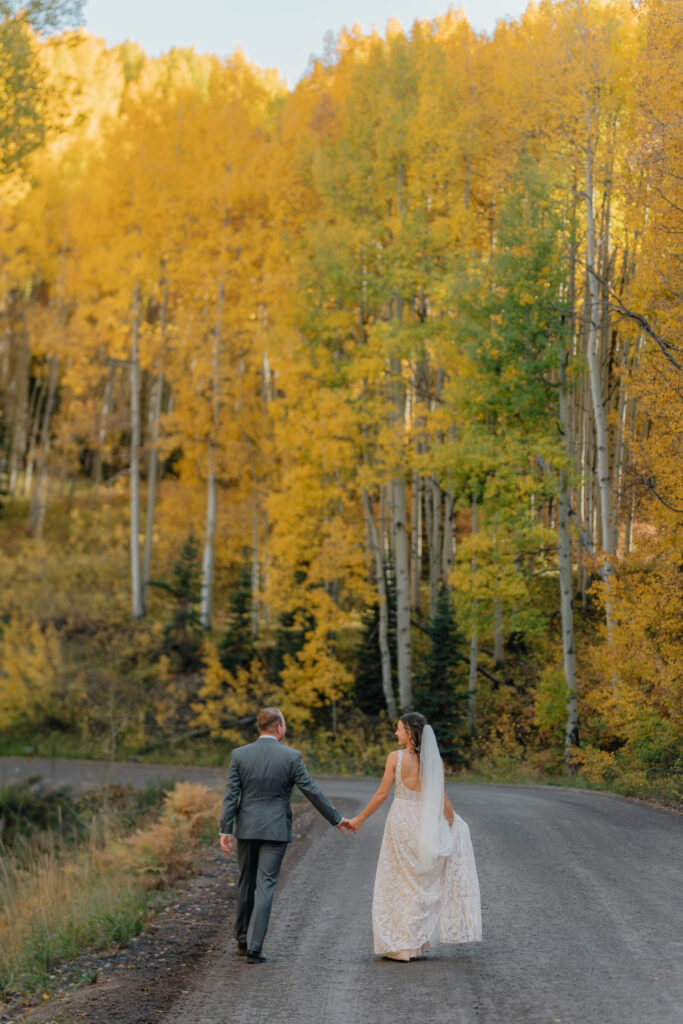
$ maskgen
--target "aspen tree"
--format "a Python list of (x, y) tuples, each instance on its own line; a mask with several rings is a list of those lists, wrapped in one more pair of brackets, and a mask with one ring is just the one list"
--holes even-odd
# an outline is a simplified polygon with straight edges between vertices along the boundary
[(46, 511), (48, 481), (47, 466), (50, 444), (50, 433), (52, 426), (52, 419), (56, 397), (59, 368), (59, 358), (54, 354), (50, 360), (49, 378), (46, 402), (42, 426), (40, 448), (37, 464), (37, 474), (31, 503), (28, 528), (30, 533), (40, 540)]
[(217, 474), (215, 448), (217, 443), (216, 432), (221, 415), (221, 357), (224, 286), (219, 282), (216, 303), (216, 322), (213, 333), (213, 369), (211, 387), (212, 397), (211, 428), (208, 441), (207, 500), (206, 522), (202, 566), (200, 622), (204, 629), (210, 629), (211, 623), (213, 596), (217, 502)]
[(159, 460), (158, 456), (160, 421), (163, 403), (164, 379), (162, 360), (165, 346), (168, 309), (168, 283), (165, 278), (162, 283), (162, 292), (159, 327), (161, 352), (160, 367), (156, 373), (150, 404), (150, 419), (147, 478), (147, 510), (142, 574), (143, 586), (146, 590), (150, 577), (157, 486), (159, 473)]
[(130, 389), (131, 431), (129, 469), (130, 477), (130, 558), (131, 580), (132, 614), (133, 618), (141, 618), (145, 611), (143, 581), (141, 571), (140, 544), (140, 375), (139, 348), (140, 312), (140, 299), (139, 286), (136, 285), (133, 295), (130, 359)]
[(362, 493), (363, 504), (370, 541), (375, 564), (375, 576), (378, 593), (379, 619), (379, 644), (381, 659), (382, 688), (389, 718), (395, 719), (398, 714), (393, 688), (391, 662), (388, 640), (388, 605), (385, 580), (384, 559), (370, 498), (365, 487)]
[[(476, 598), (473, 598), (473, 609), (469, 651), (468, 692), (468, 728), (471, 736), (475, 731), (476, 723), (476, 691), (478, 648), (478, 632), (476, 620), (477, 610)], [(477, 501), (476, 495), (473, 495), (471, 505), (471, 531), (472, 537), (476, 537), (478, 530)], [(475, 591), (477, 565), (476, 557), (472, 554), (471, 563), (472, 587)]]
[[(155, 564), (172, 559), (191, 526), (205, 522), (204, 625), (221, 624), (226, 590), (247, 558), (251, 562), (253, 631), (267, 644), (283, 615), (297, 637), (277, 681), (266, 684), (252, 666), (231, 682), (220, 676), (210, 649), (200, 719), (214, 707), (225, 720), (254, 693), (274, 694), (302, 725), (324, 714), (334, 729), (341, 699), (351, 697), (355, 639), (363, 610), (380, 601), (379, 663), (388, 713), (411, 703), (411, 671), (419, 668), (421, 646), (411, 649), (411, 612), (419, 623), (422, 582), (431, 615), (444, 582), (470, 638), (470, 713), (476, 755), (504, 712), (533, 758), (532, 700), (556, 761), (589, 771), (671, 772), (680, 698), (677, 536), (680, 512), (680, 347), (679, 226), (680, 104), (675, 75), (680, 47), (680, 13), (671, 0), (542, 2), (499, 26), (491, 39), (476, 35), (459, 13), (366, 37), (357, 29), (341, 33), (332, 58), (316, 63), (291, 94), (238, 55), (225, 61), (181, 51), (153, 61), (132, 45), (111, 50), (81, 33), (54, 45), (34, 37), (31, 52), (43, 61), (45, 122), (62, 126), (20, 161), (29, 174), (0, 182), (0, 474), (5, 492), (32, 491), (37, 509), (44, 483), (111, 480), (92, 494), (91, 507), (73, 492), (73, 523), (116, 507), (116, 481), (129, 484), (131, 587), (139, 592)], [(586, 602), (605, 595), (610, 636), (575, 645), (574, 586)], [(396, 574), (401, 624), (399, 700), (393, 692), (386, 615), (386, 565)], [(157, 464), (173, 453), (173, 481), (156, 493)], [(180, 686), (165, 705), (169, 722), (193, 696)], [(612, 572), (603, 584), (591, 578), (595, 546)], [(110, 514), (101, 542), (121, 547), (121, 527)], [(535, 670), (541, 655), (546, 663), (563, 660), (564, 678)], [(496, 660), (517, 687), (501, 686), (487, 659)], [(529, 660), (505, 645), (511, 633), (523, 637)], [(139, 551), (146, 465), (147, 497), (144, 556)], [(478, 700), (477, 679), (489, 675), (491, 700)], [(92, 604), (109, 597), (106, 581), (97, 580)], [(112, 554), (109, 575), (124, 576)]]

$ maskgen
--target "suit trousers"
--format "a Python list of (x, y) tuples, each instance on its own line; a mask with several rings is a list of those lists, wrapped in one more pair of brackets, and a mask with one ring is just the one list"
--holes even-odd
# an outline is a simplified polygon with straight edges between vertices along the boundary
[(261, 951), (269, 922), (274, 894), (288, 842), (251, 839), (237, 839), (237, 856), (239, 868), (238, 906), (234, 926), (234, 937), (239, 942), (246, 942), (248, 950)]

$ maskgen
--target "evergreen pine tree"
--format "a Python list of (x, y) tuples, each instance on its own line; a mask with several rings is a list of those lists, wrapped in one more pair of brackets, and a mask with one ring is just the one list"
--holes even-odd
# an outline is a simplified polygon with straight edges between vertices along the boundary
[(275, 645), (271, 649), (269, 655), (270, 668), (275, 681), (279, 681), (287, 656), (294, 658), (303, 647), (306, 639), (306, 634), (315, 627), (315, 618), (310, 612), (303, 609), (296, 609), (281, 613), (279, 617), (276, 630)]
[(201, 569), (198, 543), (191, 529), (173, 568), (171, 583), (150, 580), (149, 585), (165, 590), (174, 600), (172, 615), (163, 632), (163, 653), (172, 656), (176, 662), (178, 670), (184, 672), (195, 671), (201, 667), (202, 631), (199, 615), (199, 607), (201, 596)]
[(467, 692), (460, 651), (463, 639), (456, 626), (450, 596), (447, 589), (443, 587), (439, 594), (436, 611), (427, 628), (430, 642), (429, 648), (414, 686), (414, 709), (425, 715), (434, 728), (445, 763), (453, 765), (464, 761), (459, 742), (466, 717)]
[(252, 607), (250, 567), (244, 564), (240, 571), (235, 589), (231, 592), (229, 600), (230, 608), (230, 623), (219, 646), (220, 659), (223, 667), (234, 674), (238, 669), (249, 665), (255, 657), (254, 638), (252, 633), (251, 612)]
[[(381, 657), (379, 646), (379, 607), (376, 603), (363, 611), (362, 620), (363, 630), (358, 650), (354, 686), (355, 705), (366, 715), (375, 716), (386, 707), (382, 686)], [(393, 567), (390, 557), (385, 563), (385, 580), (388, 608), (388, 639), (392, 669), (392, 681), (396, 690), (396, 592)]]

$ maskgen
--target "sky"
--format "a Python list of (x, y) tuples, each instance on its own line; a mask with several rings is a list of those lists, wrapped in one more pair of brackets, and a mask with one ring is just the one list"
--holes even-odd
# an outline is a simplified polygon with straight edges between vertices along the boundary
[[(240, 46), (248, 59), (262, 67), (275, 67), (291, 88), (305, 72), (311, 55), (323, 55), (327, 31), (337, 34), (342, 27), (358, 23), (366, 33), (374, 26), (382, 33), (389, 18), (395, 17), (408, 28), (416, 18), (429, 19), (448, 11), (449, 0), (188, 0), (85, 0), (86, 29), (112, 46), (128, 39), (139, 43), (150, 56), (156, 56), (174, 47), (192, 46), (200, 52), (227, 56)], [(529, 0), (457, 0), (452, 6), (462, 8), (474, 30), (491, 32), (499, 18), (520, 16)]]

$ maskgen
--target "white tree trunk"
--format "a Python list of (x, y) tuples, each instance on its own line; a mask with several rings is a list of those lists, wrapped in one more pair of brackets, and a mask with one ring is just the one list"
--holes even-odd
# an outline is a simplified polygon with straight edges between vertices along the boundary
[[(150, 417), (148, 464), (147, 478), (148, 482), (147, 507), (143, 568), (143, 582), (145, 598), (150, 577), (156, 497), (159, 475), (158, 447), (163, 396), (164, 380), (163, 371), (159, 369), (156, 376), (151, 404)], [(168, 287), (164, 280), (160, 320), (161, 355), (159, 366), (163, 363), (165, 344)]]
[(388, 492), (390, 488), (386, 485), (381, 485), (380, 490), (379, 527), (379, 533), (380, 541), (385, 561), (389, 556), (391, 551), (390, 538), (390, 517), (387, 510), (389, 499)]
[(505, 662), (504, 643), (504, 628), (503, 607), (501, 598), (497, 595), (494, 601), (494, 659), (497, 668), (502, 668)]
[(139, 288), (136, 287), (133, 302), (133, 317), (130, 364), (131, 408), (130, 482), (130, 550), (131, 570), (132, 618), (140, 618), (144, 616), (144, 595), (142, 581), (140, 550), (140, 388), (139, 343), (140, 303)]
[(617, 405), (617, 433), (615, 446), (614, 467), (615, 483), (614, 534), (612, 547), (614, 552), (618, 554), (619, 540), (619, 527), (624, 499), (624, 466), (626, 446), (627, 417), (630, 403), (626, 390), (626, 379), (628, 371), (629, 345), (626, 345), (622, 352), (622, 379), (620, 383)]
[(159, 429), (164, 393), (164, 376), (162, 368), (164, 364), (164, 350), (166, 342), (166, 312), (168, 305), (168, 285), (164, 281), (161, 311), (161, 353), (159, 357), (159, 369), (155, 383), (150, 412), (150, 451), (147, 458), (147, 513), (144, 534), (144, 556), (142, 568), (142, 584), (146, 602), (146, 590), (152, 566), (152, 548), (154, 543), (155, 517), (157, 502), (157, 487), (159, 483)]
[(595, 264), (595, 233), (593, 164), (594, 154), (590, 141), (586, 153), (586, 262), (588, 305), (588, 326), (587, 355), (597, 450), (597, 465), (600, 502), (602, 547), (607, 556), (613, 552), (612, 498), (608, 445), (607, 418), (602, 393), (602, 379), (598, 348), (601, 317), (600, 307), (599, 284)]
[(375, 577), (378, 596), (379, 614), (379, 643), (381, 662), (382, 688), (388, 713), (391, 719), (397, 719), (397, 708), (393, 690), (390, 652), (388, 640), (388, 605), (384, 569), (384, 559), (382, 547), (375, 522), (371, 503), (367, 490), (363, 489), (362, 498), (368, 536), (375, 563)]
[(26, 467), (24, 479), (24, 497), (30, 496), (40, 430), (41, 416), (43, 412), (43, 393), (44, 389), (42, 380), (38, 380), (36, 384), (33, 397), (29, 411), (30, 435), (29, 446), (26, 461)]
[(450, 577), (453, 567), (455, 552), (455, 501), (453, 495), (446, 491), (444, 506), (443, 547), (442, 568), (442, 577), (444, 585), (450, 590)]
[[(633, 530), (635, 514), (635, 490), (630, 487), (627, 503), (627, 510), (625, 526), (624, 548), (626, 556), (631, 553), (633, 541)], [(634, 395), (629, 402), (628, 429), (628, 436), (635, 440), (637, 436), (638, 426), (638, 399)], [(640, 338), (636, 348), (634, 360), (637, 360), (641, 342)]]
[(608, 642), (613, 631), (611, 597), (611, 577), (613, 573), (611, 558), (614, 538), (612, 506), (612, 486), (609, 462), (607, 418), (602, 392), (602, 379), (598, 348), (600, 322), (601, 318), (599, 284), (595, 266), (595, 235), (593, 161), (594, 157), (592, 141), (589, 137), (586, 153), (586, 278), (589, 306), (587, 352), (595, 434), (600, 505), (601, 536), (603, 553), (602, 576), (605, 583), (605, 612)]
[(570, 760), (571, 748), (578, 746), (579, 736), (576, 667), (573, 610), (573, 545), (569, 527), (570, 507), (570, 499), (566, 482), (566, 476), (563, 471), (560, 475), (560, 493), (558, 527), (558, 558), (563, 646), (563, 663), (566, 693), (565, 761), (570, 774), (574, 771)]
[[(477, 605), (476, 598), (472, 598), (472, 633), (470, 641), (469, 671), (468, 682), (468, 725), (469, 733), (473, 735), (475, 728), (476, 706), (476, 686), (478, 651), (477, 614)], [(473, 497), (471, 509), (471, 530), (472, 536), (476, 536), (478, 528), (477, 519), (477, 500)], [(474, 581), (477, 565), (474, 556), (471, 561), (472, 584), (474, 590)]]
[(431, 531), (429, 541), (429, 616), (432, 620), (436, 615), (441, 577), (441, 566), (443, 554), (442, 545), (442, 493), (438, 483), (433, 477), (428, 480), (428, 492), (431, 509), (430, 519)]
[[(576, 501), (577, 512), (581, 523), (588, 527), (587, 506), (587, 449), (588, 417), (584, 401), (585, 381), (585, 373), (581, 382), (576, 389), (575, 410), (576, 434), (576, 446), (575, 469), (578, 482)], [(586, 592), (588, 580), (588, 572), (583, 560), (578, 559), (578, 591), (581, 597), (582, 607), (586, 607)], [(580, 359), (581, 355), (577, 349), (577, 354)]]
[(156, 377), (152, 401), (147, 475), (148, 485), (143, 568), (143, 585), (145, 589), (145, 596), (150, 577), (156, 497), (159, 473), (158, 448), (159, 438), (159, 426), (162, 406), (163, 386), (163, 375), (160, 371)]
[(409, 547), (406, 518), (407, 508), (406, 484), (404, 478), (400, 477), (392, 480), (392, 532), (396, 581), (397, 655), (397, 670), (400, 706), (404, 709), (409, 709), (412, 701), (411, 653), (410, 577), (409, 570)]
[(260, 621), (260, 544), (258, 491), (254, 482), (253, 497), (253, 518), (252, 541), (251, 586), (251, 630), (254, 637), (258, 636)]
[[(570, 528), (571, 502), (566, 473), (562, 469), (559, 479), (558, 552), (558, 560), (563, 646), (563, 663), (566, 693), (566, 721), (564, 755), (568, 773), (573, 774), (575, 767), (571, 760), (571, 750), (579, 744), (579, 730), (573, 606), (573, 546)], [(559, 396), (560, 426), (564, 437), (567, 466), (571, 465), (572, 445), (568, 398), (566, 388), (566, 366), (570, 354), (566, 353), (560, 365)]]
[(216, 443), (220, 422), (221, 404), (221, 364), (222, 320), (224, 293), (224, 287), (222, 283), (218, 285), (217, 298), (217, 318), (214, 330), (213, 359), (213, 381), (211, 434), (209, 439), (208, 448), (207, 505), (201, 587), (200, 622), (203, 628), (210, 629), (212, 616), (215, 554), (215, 543), (217, 512), (217, 490)]
[(265, 505), (261, 512), (261, 535), (260, 542), (261, 550), (260, 567), (261, 589), (260, 610), (260, 618), (264, 628), (268, 629), (271, 621), (270, 608), (266, 596), (269, 591), (270, 567), (269, 530), (267, 508)]
[(414, 612), (420, 611), (420, 587), (422, 571), (422, 479), (417, 471), (413, 469), (411, 501), (412, 512), (411, 521), (411, 607)]
[(427, 554), (428, 560), (430, 599), (431, 606), (431, 576), (432, 572), (431, 559), (431, 554), (433, 538), (433, 510), (431, 496), (431, 487), (432, 481), (425, 478), (423, 490), (425, 531), (427, 540), (428, 550)]
[(206, 629), (210, 629), (211, 625), (213, 598), (216, 523), (217, 519), (217, 479), (215, 467), (215, 456), (213, 442), (209, 442), (208, 454), (207, 506), (202, 568), (200, 619), (201, 626)]
[(47, 501), (48, 479), (48, 458), (50, 446), (50, 434), (52, 418), (56, 396), (58, 379), (59, 360), (53, 355), (50, 359), (50, 372), (48, 386), (48, 391), (42, 427), (41, 442), (36, 475), (36, 481), (32, 497), (29, 520), (29, 531), (36, 539), (40, 539), (44, 522)]
[(98, 442), (93, 475), (95, 484), (101, 486), (103, 479), (103, 455), (108, 423), (111, 410), (114, 386), (115, 364), (110, 360), (109, 367), (104, 389), (98, 434)]
[(471, 736), (475, 730), (476, 706), (476, 684), (478, 653), (478, 637), (475, 631), (470, 640), (468, 687), (468, 730)]

